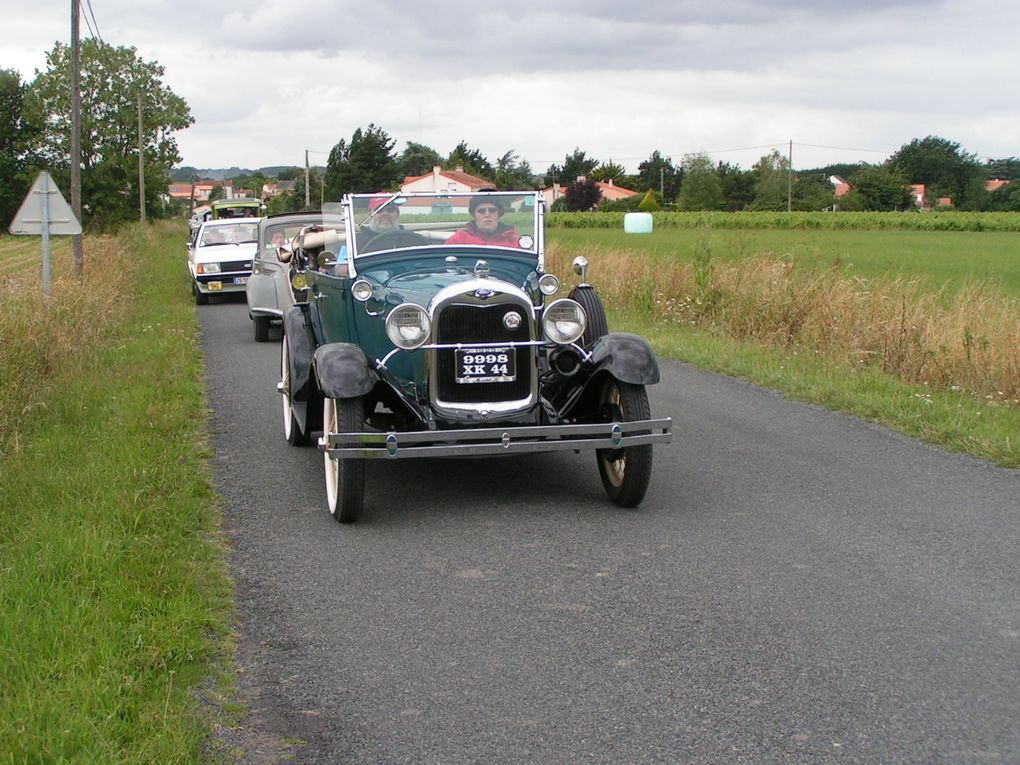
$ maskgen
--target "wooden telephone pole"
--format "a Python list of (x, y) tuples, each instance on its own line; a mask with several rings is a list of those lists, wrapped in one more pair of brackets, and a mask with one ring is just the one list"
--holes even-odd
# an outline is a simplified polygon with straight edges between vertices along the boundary
[[(80, 105), (80, 54), (79, 31), (79, 0), (72, 0), (71, 36), (72, 64), (71, 91), (71, 146), (69, 162), (70, 166), (71, 208), (77, 220), (81, 221), (81, 176)], [(80, 233), (72, 237), (72, 259), (74, 276), (81, 277), (83, 271), (83, 258), (82, 237)]]

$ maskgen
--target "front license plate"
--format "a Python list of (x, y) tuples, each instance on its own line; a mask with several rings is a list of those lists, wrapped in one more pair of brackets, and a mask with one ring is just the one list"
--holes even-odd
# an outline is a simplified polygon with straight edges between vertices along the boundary
[(461, 349), (455, 350), (455, 356), (457, 368), (457, 375), (454, 380), (458, 383), (474, 383), (511, 382), (516, 379), (515, 362), (515, 355), (511, 348), (495, 348), (493, 349)]
[(244, 285), (247, 281), (247, 277), (234, 277), (233, 280), (233, 284), (238, 285)]
[(207, 282), (207, 286), (210, 291), (217, 291), (222, 289), (222, 283), (219, 281), (211, 281)]

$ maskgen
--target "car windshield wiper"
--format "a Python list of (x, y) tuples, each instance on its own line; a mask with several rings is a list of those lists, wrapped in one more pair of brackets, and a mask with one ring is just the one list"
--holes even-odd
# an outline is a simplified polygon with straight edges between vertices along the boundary
[(199, 246), (204, 247), (218, 246), (235, 244), (237, 243), (232, 242), (207, 242), (209, 243), (204, 243)]

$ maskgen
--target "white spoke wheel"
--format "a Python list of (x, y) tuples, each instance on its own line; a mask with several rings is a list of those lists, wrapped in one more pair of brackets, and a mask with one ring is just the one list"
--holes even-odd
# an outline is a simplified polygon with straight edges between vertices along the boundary
[[(360, 516), (364, 503), (365, 481), (365, 464), (363, 459), (332, 458), (324, 451), (323, 455), (327, 508), (336, 520), (342, 523), (353, 523)], [(329, 434), (343, 432), (360, 432), (364, 426), (363, 402), (361, 398), (337, 399), (326, 398), (323, 403), (323, 437), (328, 438)]]
[[(652, 464), (652, 444), (644, 444), (617, 449), (597, 450), (596, 457), (602, 483), (609, 498), (614, 504), (623, 507), (636, 507), (644, 498), (650, 481)], [(603, 386), (601, 404), (602, 414), (606, 421), (624, 422), (650, 419), (650, 408), (644, 386), (624, 383), (609, 377)]]
[(306, 445), (310, 442), (308, 423), (303, 431), (294, 415), (291, 393), (292, 380), (289, 345), (288, 339), (285, 333), (281, 343), (281, 380), (282, 384), (281, 393), (283, 412), (284, 434), (288, 443), (294, 446)]

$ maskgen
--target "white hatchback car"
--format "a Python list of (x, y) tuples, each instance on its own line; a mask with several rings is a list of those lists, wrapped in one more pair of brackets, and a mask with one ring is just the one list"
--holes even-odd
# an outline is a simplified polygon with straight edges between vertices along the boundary
[(193, 231), (188, 246), (188, 265), (196, 304), (203, 305), (207, 303), (211, 294), (244, 291), (252, 272), (252, 266), (258, 243), (257, 234), (259, 218), (236, 218), (232, 219), (207, 221)]

